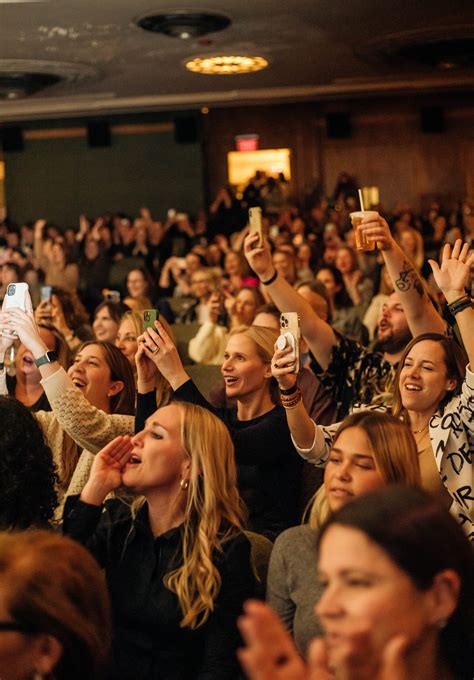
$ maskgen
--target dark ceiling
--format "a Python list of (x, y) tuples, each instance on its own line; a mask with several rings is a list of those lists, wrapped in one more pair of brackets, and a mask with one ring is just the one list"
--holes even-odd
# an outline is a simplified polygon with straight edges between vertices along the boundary
[[(0, 0), (0, 121), (118, 112), (191, 108), (265, 102), (416, 92), (471, 91), (474, 83), (474, 2), (465, 0), (383, 0), (376, 2), (365, 0), (208, 0), (205, 5), (193, 0), (167, 5), (158, 0)], [(216, 12), (228, 16), (232, 24), (223, 30), (195, 39), (184, 40), (142, 30), (135, 21), (149, 13), (180, 10)], [(262, 55), (270, 62), (267, 70), (243, 75), (203, 75), (187, 71), (183, 63), (191, 57), (220, 54)], [(33, 87), (37, 73), (46, 85)]]

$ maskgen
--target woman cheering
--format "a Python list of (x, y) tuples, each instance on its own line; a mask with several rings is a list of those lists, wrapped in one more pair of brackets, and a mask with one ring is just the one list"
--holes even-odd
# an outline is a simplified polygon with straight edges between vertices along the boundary
[[(241, 531), (242, 505), (237, 491), (232, 442), (224, 425), (209, 412), (195, 405), (181, 403), (167, 406), (153, 413), (146, 423), (145, 429), (133, 437), (118, 437), (97, 454), (87, 483), (79, 497), (69, 498), (64, 517), (64, 531), (87, 546), (105, 569), (111, 597), (114, 620), (114, 680), (231, 680), (239, 675), (235, 652), (239, 641), (236, 625), (243, 601), (254, 591), (254, 578), (250, 563), (250, 544)], [(122, 485), (141, 496), (130, 507), (117, 499), (107, 501), (105, 511), (102, 506), (107, 495)]]

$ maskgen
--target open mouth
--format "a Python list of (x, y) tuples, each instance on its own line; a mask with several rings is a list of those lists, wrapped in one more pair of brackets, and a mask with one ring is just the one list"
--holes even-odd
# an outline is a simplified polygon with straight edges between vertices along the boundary
[(230, 386), (235, 384), (239, 379), (239, 378), (232, 376), (224, 376), (224, 379), (226, 386)]
[(26, 354), (23, 358), (23, 363), (29, 366), (33, 365), (34, 363), (34, 359), (31, 357), (27, 355)]
[(422, 388), (420, 386), (409, 383), (406, 383), (405, 386), (404, 386), (407, 391), (421, 391)]
[(72, 380), (73, 384), (77, 387), (81, 389), (83, 389), (85, 386), (86, 388), (86, 383), (80, 379), (76, 377), (73, 377)]
[(133, 454), (132, 455), (127, 464), (132, 465), (136, 465), (141, 464), (142, 460), (137, 456)]

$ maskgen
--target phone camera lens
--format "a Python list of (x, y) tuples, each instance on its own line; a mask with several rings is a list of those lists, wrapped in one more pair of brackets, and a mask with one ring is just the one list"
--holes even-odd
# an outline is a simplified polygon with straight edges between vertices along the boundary
[(8, 287), (8, 295), (14, 295), (16, 291), (16, 286), (14, 284), (10, 284)]

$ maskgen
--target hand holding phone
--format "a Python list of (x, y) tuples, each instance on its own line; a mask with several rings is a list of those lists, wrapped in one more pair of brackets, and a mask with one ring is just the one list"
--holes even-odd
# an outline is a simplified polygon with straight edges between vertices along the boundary
[(143, 314), (144, 326), (144, 330), (145, 332), (149, 327), (156, 331), (155, 321), (159, 320), (159, 311), (155, 309), (147, 309), (149, 310), (144, 310)]
[[(7, 311), (11, 309), (20, 309), (24, 312), (32, 313), (32, 305), (27, 283), (20, 282), (18, 283), (12, 283), (8, 285), (3, 304), (3, 311)], [(13, 330), (5, 329), (1, 333), (6, 337), (16, 339), (18, 336), (17, 332)]]
[(250, 227), (249, 234), (257, 233), (259, 237), (258, 243), (255, 244), (256, 247), (262, 247), (263, 243), (263, 236), (262, 215), (262, 211), (260, 207), (253, 207), (249, 209), (249, 221)]
[(277, 341), (276, 345), (279, 350), (282, 350), (290, 346), (295, 357), (294, 372), (298, 373), (300, 369), (300, 330), (299, 317), (296, 312), (286, 312), (281, 314), (280, 319), (280, 335)]

